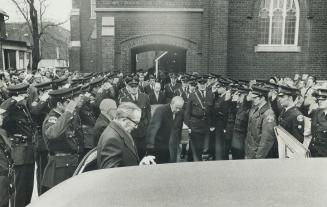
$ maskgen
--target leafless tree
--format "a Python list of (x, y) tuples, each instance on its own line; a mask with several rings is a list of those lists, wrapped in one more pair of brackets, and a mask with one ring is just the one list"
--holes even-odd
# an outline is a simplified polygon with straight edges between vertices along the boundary
[(32, 70), (36, 70), (39, 62), (41, 60), (40, 47), (40, 40), (42, 36), (43, 35), (44, 35), (49, 27), (58, 26), (66, 22), (64, 21), (65, 22), (52, 23), (45, 21), (45, 15), (49, 4), (48, 0), (11, 0), (15, 5), (25, 20), (32, 35), (33, 42), (32, 53)]

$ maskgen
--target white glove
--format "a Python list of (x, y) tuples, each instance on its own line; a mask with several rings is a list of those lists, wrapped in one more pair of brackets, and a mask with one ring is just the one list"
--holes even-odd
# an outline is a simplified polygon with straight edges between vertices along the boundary
[(139, 164), (140, 166), (144, 165), (148, 165), (146, 166), (151, 165), (156, 165), (156, 164), (155, 160), (154, 162), (155, 156), (147, 156), (143, 158)]

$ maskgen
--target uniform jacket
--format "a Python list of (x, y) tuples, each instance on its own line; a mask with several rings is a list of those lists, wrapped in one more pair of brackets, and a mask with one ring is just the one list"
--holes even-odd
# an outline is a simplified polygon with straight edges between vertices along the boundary
[(138, 156), (136, 147), (134, 143), (133, 139), (130, 134), (125, 131), (119, 124), (115, 122), (111, 122), (100, 137), (99, 142), (97, 148), (97, 161), (99, 169), (108, 168), (120, 167), (129, 166), (134, 166), (138, 165), (139, 161), (139, 157)]
[(141, 108), (142, 112), (140, 123), (137, 129), (133, 130), (132, 135), (133, 138), (136, 138), (145, 137), (147, 128), (151, 118), (151, 107), (149, 97), (147, 94), (138, 92), (138, 98), (135, 102), (133, 99), (131, 95), (129, 94), (125, 96), (121, 99), (121, 102), (132, 102), (136, 104), (137, 106)]
[(324, 112), (323, 110), (315, 110), (317, 111), (313, 111), (312, 118), (311, 126), (312, 138), (310, 145), (310, 147), (313, 147), (318, 152), (320, 156), (325, 157), (327, 157), (327, 117)]
[[(80, 143), (76, 136), (74, 122), (74, 114), (69, 112), (65, 112), (62, 114), (53, 109), (49, 113), (45, 120), (44, 119), (42, 130), (44, 139), (50, 154), (47, 165), (46, 165), (42, 181), (42, 185), (51, 188), (61, 182), (71, 177), (76, 168), (78, 164), (79, 157), (77, 153), (80, 151)], [(57, 156), (56, 153), (66, 153), (66, 155)]]
[(286, 111), (284, 110), (283, 109), (278, 118), (278, 124), (281, 126), (292, 135), (300, 142), (303, 143), (304, 139), (304, 117), (297, 107), (295, 106), (294, 106)]
[(165, 93), (162, 91), (159, 92), (158, 99), (157, 99), (155, 94), (153, 90), (149, 95), (150, 103), (152, 105), (160, 104), (164, 104), (168, 103), (165, 101), (167, 101)]
[(175, 92), (177, 89), (181, 87), (181, 85), (177, 83), (174, 85), (173, 86), (170, 82), (168, 85), (167, 83), (164, 87), (164, 90), (168, 100), (167, 102), (171, 102), (169, 101), (175, 96)]
[[(213, 105), (213, 98), (212, 93), (208, 93), (207, 92), (206, 97), (202, 97), (202, 96), (198, 90), (194, 91), (196, 92), (190, 94), (186, 107), (184, 116), (185, 124), (194, 132), (206, 132), (210, 129), (208, 128), (213, 125), (212, 109)], [(204, 108), (201, 107), (200, 100), (202, 104)]]
[(254, 107), (250, 110), (249, 115), (248, 129), (247, 134), (245, 148), (246, 157), (250, 159), (256, 159), (269, 158), (273, 157), (272, 152), (272, 148), (276, 140), (274, 129), (276, 125), (276, 118), (273, 112), (268, 103), (267, 103), (258, 110), (258, 107)]
[(213, 107), (213, 112), (214, 120), (216, 128), (221, 130), (226, 129), (226, 127), (228, 119), (229, 111), (231, 105), (231, 101), (226, 101), (225, 99), (225, 95), (223, 95), (221, 96), (216, 93)]
[(6, 131), (0, 128), (0, 176), (4, 176), (1, 174), (5, 174), (8, 173), (9, 167), (9, 159), (6, 154), (6, 151), (10, 152), (10, 147), (11, 149), (10, 143), (7, 136)]
[(34, 164), (34, 153), (33, 138), (36, 130), (35, 125), (32, 119), (26, 100), (23, 100), (17, 103), (18, 102), (11, 97), (1, 104), (1, 107), (7, 110), (8, 114), (4, 120), (3, 124), (3, 128), (8, 134), (9, 139), (10, 139), (17, 135), (26, 138), (26, 142), (18, 144), (12, 144), (12, 157), (14, 161), (15, 165)]
[(96, 122), (93, 129), (94, 132), (94, 136), (95, 146), (97, 146), (99, 139), (101, 135), (105, 129), (110, 123), (110, 121), (106, 116), (101, 113), (96, 121)]
[(93, 128), (95, 124), (96, 120), (96, 117), (89, 102), (86, 102), (86, 103), (82, 105), (82, 107), (78, 110), (80, 119), (81, 119), (82, 130), (84, 141), (84, 147), (87, 149), (91, 149), (95, 147), (97, 145), (94, 145), (94, 133)]

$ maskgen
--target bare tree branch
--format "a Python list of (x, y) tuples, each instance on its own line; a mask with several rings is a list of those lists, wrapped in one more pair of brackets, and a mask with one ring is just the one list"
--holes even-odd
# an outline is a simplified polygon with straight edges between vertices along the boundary
[[(31, 33), (33, 32), (32, 28), (30, 24), (30, 21), (27, 14), (25, 13), (23, 7), (20, 5), (19, 4), (17, 0), (11, 0), (16, 6), (20, 12), (27, 23), (28, 23), (29, 29)], [(28, 1), (30, 0), (26, 0)]]
[(60, 26), (61, 25), (67, 22), (68, 20), (68, 19), (66, 20), (61, 22), (55, 23), (51, 23), (49, 22), (42, 27), (41, 28), (41, 32), (40, 30), (39, 37), (40, 37), (45, 33), (47, 28), (52, 27)]

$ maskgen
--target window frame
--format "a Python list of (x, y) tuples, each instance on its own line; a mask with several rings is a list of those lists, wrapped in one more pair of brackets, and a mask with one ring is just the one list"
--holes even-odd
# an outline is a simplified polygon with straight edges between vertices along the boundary
[(96, 5), (96, 0), (90, 0), (90, 19), (96, 19), (96, 11), (95, 13)]
[[(285, 44), (286, 22), (287, 8), (287, 0), (283, 0), (284, 4), (282, 9), (283, 16), (282, 31), (282, 35), (281, 44), (271, 44), (272, 42), (272, 38), (273, 14), (276, 10), (275, 8), (274, 10), (273, 0), (268, 0), (270, 1), (269, 14), (269, 31), (268, 44), (259, 44), (259, 42), (255, 48), (256, 53), (257, 52), (299, 52), (302, 50), (301, 49), (298, 45), (299, 36), (300, 16), (300, 7), (299, 2), (298, 0), (294, 0), (296, 12), (296, 20), (295, 27), (294, 40), (294, 44)], [(260, 14), (264, 8), (260, 8), (258, 13)], [(260, 26), (258, 22), (258, 29), (261, 30), (261, 24)], [(258, 42), (260, 41), (258, 38)], [(259, 15), (258, 18), (260, 18)]]

